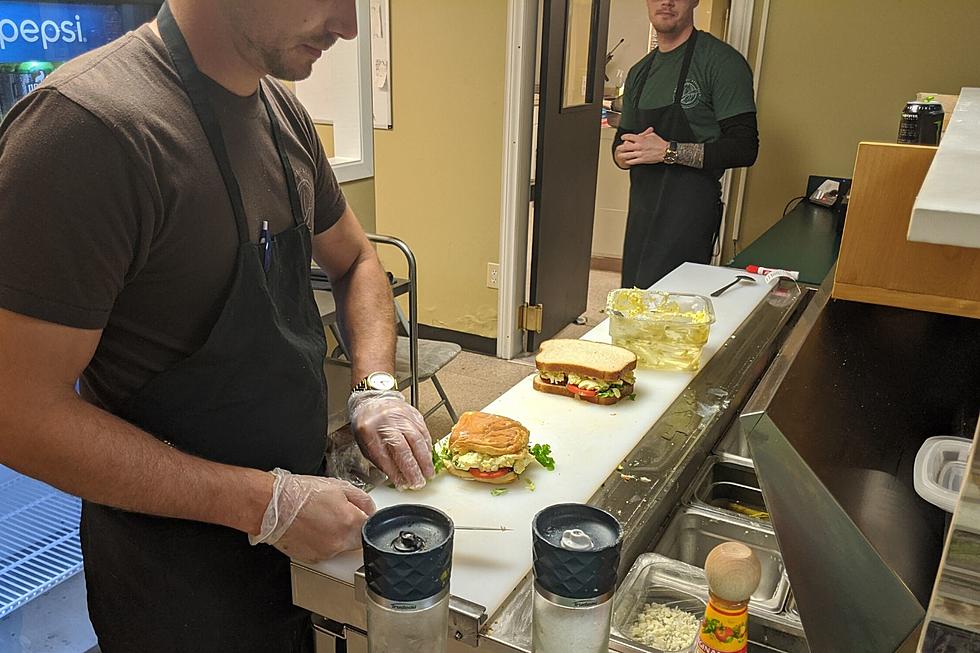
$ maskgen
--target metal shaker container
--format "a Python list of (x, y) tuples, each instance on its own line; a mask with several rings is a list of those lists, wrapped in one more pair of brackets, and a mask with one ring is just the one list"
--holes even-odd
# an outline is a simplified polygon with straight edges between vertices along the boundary
[(450, 581), (454, 528), (452, 520), (444, 513), (431, 507), (417, 505), (398, 505), (378, 511), (363, 526), (362, 537), (367, 594), (368, 653), (418, 653), (422, 651), (437, 653), (446, 651), (449, 622)]
[(607, 512), (583, 504), (558, 504), (545, 509), (536, 515), (533, 524), (534, 591), (533, 605), (532, 652), (537, 653), (608, 653), (611, 616), (622, 542), (622, 528), (616, 519)]

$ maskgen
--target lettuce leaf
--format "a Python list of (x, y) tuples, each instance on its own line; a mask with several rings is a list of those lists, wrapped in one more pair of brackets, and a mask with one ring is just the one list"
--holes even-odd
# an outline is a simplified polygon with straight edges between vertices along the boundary
[(551, 447), (547, 444), (536, 444), (529, 449), (533, 457), (545, 468), (550, 471), (554, 471), (555, 467), (555, 462), (551, 455)]

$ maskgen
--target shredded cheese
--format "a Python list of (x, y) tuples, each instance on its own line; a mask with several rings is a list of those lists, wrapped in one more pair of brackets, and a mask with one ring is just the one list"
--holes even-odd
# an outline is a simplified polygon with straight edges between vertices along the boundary
[(630, 632), (630, 637), (636, 641), (666, 651), (675, 651), (686, 650), (693, 644), (699, 629), (699, 621), (696, 616), (680, 609), (658, 604), (647, 604), (640, 613)]

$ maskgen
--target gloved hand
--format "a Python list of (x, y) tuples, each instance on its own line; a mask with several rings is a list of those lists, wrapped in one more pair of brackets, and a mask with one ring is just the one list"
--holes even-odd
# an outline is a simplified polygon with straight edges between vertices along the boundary
[(293, 474), (277, 467), (271, 472), (275, 478), (271, 499), (264, 514), (259, 536), (248, 535), (251, 545), (262, 543), (271, 545), (289, 556), (305, 562), (313, 563), (328, 559), (345, 551), (361, 548), (361, 526), (377, 509), (369, 496), (349, 483), (337, 479)]
[(426, 480), (434, 475), (431, 438), (421, 414), (407, 402), (402, 394), (396, 391), (366, 391), (353, 393), (347, 403), (353, 432), (363, 454), (386, 474), (398, 489), (419, 489), (425, 486)]

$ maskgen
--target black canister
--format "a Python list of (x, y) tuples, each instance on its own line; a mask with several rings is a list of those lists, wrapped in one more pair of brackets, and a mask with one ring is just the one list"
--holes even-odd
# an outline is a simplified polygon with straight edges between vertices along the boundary
[(399, 505), (380, 510), (365, 523), (362, 530), (364, 565), (367, 587), (368, 644), (370, 653), (417, 653), (421, 651), (445, 651), (448, 630), (448, 610), (454, 527), (450, 518), (439, 510), (423, 505)]
[(532, 650), (536, 653), (554, 653), (573, 650), (579, 653), (608, 652), (610, 618), (620, 559), (622, 527), (610, 513), (582, 504), (559, 504), (545, 509), (536, 515), (533, 524), (533, 560), (535, 583)]
[(938, 146), (941, 138), (943, 122), (945, 114), (941, 103), (928, 100), (926, 101), (912, 101), (907, 103), (903, 111), (898, 137), (898, 143)]

